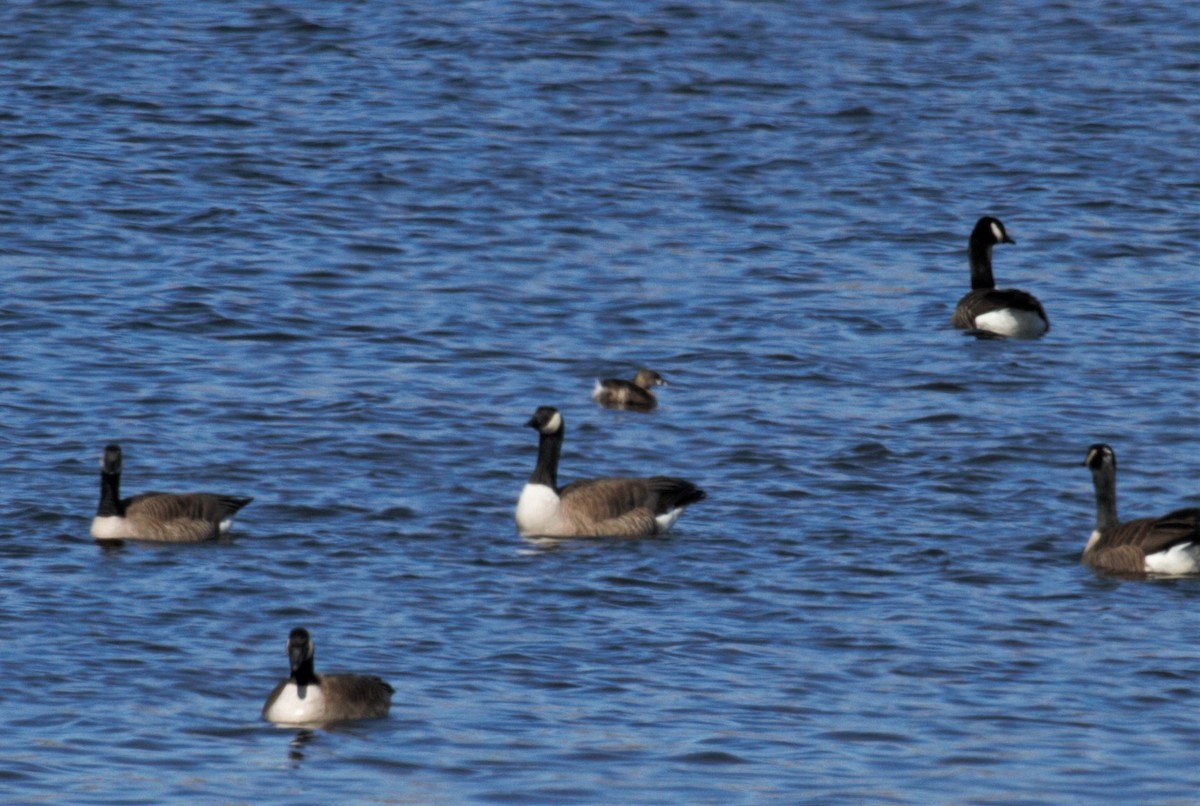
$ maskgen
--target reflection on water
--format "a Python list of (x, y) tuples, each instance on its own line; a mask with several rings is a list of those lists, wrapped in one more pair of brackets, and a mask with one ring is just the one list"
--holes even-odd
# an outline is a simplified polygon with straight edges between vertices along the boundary
[(297, 731), (288, 744), (288, 759), (299, 763), (304, 760), (304, 751), (305, 747), (316, 738), (316, 733), (310, 729), (303, 729)]

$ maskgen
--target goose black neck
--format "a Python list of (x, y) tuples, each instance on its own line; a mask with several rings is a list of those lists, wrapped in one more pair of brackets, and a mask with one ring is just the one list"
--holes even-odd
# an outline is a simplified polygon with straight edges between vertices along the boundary
[(313, 657), (311, 656), (305, 659), (292, 670), (291, 681), (300, 686), (314, 685), (318, 683), (317, 677), (314, 671), (314, 664)]
[(1115, 469), (1107, 467), (1098, 469), (1093, 473), (1096, 501), (1096, 528), (1101, 532), (1119, 525), (1117, 510)]
[(971, 238), (968, 250), (971, 275), (971, 286), (973, 290), (986, 290), (996, 288), (992, 270), (992, 244), (981, 238)]
[(556, 431), (550, 434), (540, 433), (537, 463), (534, 470), (529, 479), (529, 483), (546, 485), (557, 491), (557, 471), (564, 435), (565, 428), (561, 427)]
[(120, 473), (114, 474), (101, 472), (100, 497), (97, 513), (100, 517), (116, 516), (123, 516), (124, 512), (121, 504), (119, 491), (120, 483)]

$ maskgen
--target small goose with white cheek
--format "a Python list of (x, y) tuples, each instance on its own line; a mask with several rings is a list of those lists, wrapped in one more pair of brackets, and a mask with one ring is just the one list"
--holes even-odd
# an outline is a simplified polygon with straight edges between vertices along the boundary
[(664, 386), (668, 383), (657, 371), (643, 368), (638, 370), (632, 381), (614, 378), (597, 380), (591, 396), (594, 401), (605, 408), (649, 411), (657, 406), (657, 401), (651, 389), (656, 386)]
[(1100, 570), (1120, 574), (1190, 575), (1200, 573), (1200, 508), (1180, 509), (1161, 517), (1142, 518), (1122, 523), (1118, 520), (1116, 502), (1116, 459), (1112, 448), (1105, 444), (1095, 444), (1089, 448), (1084, 463), (1092, 472), (1096, 498), (1096, 526), (1088, 541), (1082, 556), (1082, 562)]
[(557, 484), (557, 469), (564, 437), (564, 421), (559, 411), (552, 407), (540, 406), (527, 424), (539, 432), (539, 448), (536, 466), (520, 495), (515, 514), (517, 527), (522, 536), (568, 537), (583, 536), (636, 537), (659, 534), (668, 531), (688, 505), (701, 501), (707, 494), (689, 481), (663, 476), (644, 478), (602, 478), (576, 481), (560, 489)]
[(379, 677), (359, 674), (315, 674), (313, 666), (314, 644), (306, 628), (294, 628), (289, 635), (287, 650), (291, 671), (290, 677), (275, 686), (262, 709), (263, 718), (274, 723), (292, 725), (319, 724), (353, 720), (381, 718), (388, 715), (394, 688)]
[(980, 218), (970, 236), (968, 248), (972, 290), (958, 302), (952, 320), (953, 327), (973, 331), (977, 335), (1000, 336), (1029, 339), (1040, 337), (1050, 329), (1046, 314), (1040, 302), (1030, 293), (1017, 289), (996, 289), (992, 270), (992, 248), (997, 243), (1016, 243), (1007, 234), (1003, 224), (996, 218), (985, 216)]
[(158, 492), (149, 492), (123, 499), (120, 495), (120, 482), (123, 465), (122, 450), (117, 444), (109, 444), (105, 449), (102, 457), (99, 505), (91, 526), (91, 535), (98, 540), (114, 540), (127, 539), (174, 542), (194, 542), (214, 539), (228, 531), (237, 512), (253, 501), (253, 497), (237, 497), (206, 493), (177, 494)]

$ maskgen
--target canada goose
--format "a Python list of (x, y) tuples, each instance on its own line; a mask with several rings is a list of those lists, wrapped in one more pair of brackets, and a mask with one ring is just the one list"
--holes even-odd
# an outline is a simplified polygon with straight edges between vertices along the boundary
[(290, 677), (276, 685), (268, 697), (262, 711), (263, 718), (271, 722), (287, 724), (326, 723), (339, 721), (387, 717), (394, 688), (377, 676), (354, 674), (316, 674), (313, 667), (314, 643), (306, 629), (298, 627), (291, 631), (287, 644), (287, 652), (291, 669)]
[(632, 381), (613, 378), (596, 381), (592, 394), (592, 399), (603, 407), (609, 408), (647, 411), (656, 407), (657, 401), (650, 387), (668, 385), (657, 371), (642, 368), (638, 370)]
[(121, 500), (119, 491), (122, 468), (122, 450), (117, 444), (109, 444), (104, 450), (101, 468), (99, 505), (91, 526), (91, 536), (101, 540), (134, 539), (181, 542), (214, 539), (228, 530), (235, 514), (252, 501), (252, 497), (235, 497), (206, 493), (175, 494), (152, 491)]
[(526, 425), (539, 431), (539, 450), (536, 466), (518, 500), (515, 516), (518, 529), (522, 536), (568, 537), (573, 536), (646, 536), (666, 532), (676, 521), (687, 505), (703, 500), (707, 494), (690, 482), (681, 479), (661, 476), (646, 478), (605, 478), (576, 481), (560, 489), (557, 485), (557, 469), (564, 436), (564, 421), (559, 411), (552, 407), (541, 406)]
[(1112, 448), (1105, 444), (1094, 444), (1089, 448), (1084, 463), (1092, 472), (1096, 497), (1096, 526), (1087, 543), (1082, 556), (1082, 562), (1099, 569), (1117, 573), (1140, 574), (1144, 573), (1176, 575), (1200, 573), (1200, 508), (1180, 509), (1158, 518), (1142, 518), (1123, 523), (1118, 520), (1116, 504), (1116, 459)]
[(960, 299), (952, 318), (952, 324), (955, 328), (975, 330), (997, 335), (1020, 338), (1037, 338), (1047, 332), (1050, 326), (1042, 304), (1032, 295), (1019, 289), (996, 289), (992, 271), (992, 247), (998, 243), (1016, 243), (1007, 234), (1001, 221), (993, 217), (984, 216), (977, 222), (970, 236), (968, 248), (972, 290)]

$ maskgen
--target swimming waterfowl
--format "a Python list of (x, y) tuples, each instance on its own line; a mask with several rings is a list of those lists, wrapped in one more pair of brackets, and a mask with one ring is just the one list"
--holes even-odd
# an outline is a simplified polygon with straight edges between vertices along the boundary
[(1143, 518), (1121, 523), (1117, 517), (1116, 494), (1116, 462), (1114, 450), (1106, 444), (1097, 443), (1089, 448), (1084, 463), (1092, 472), (1096, 498), (1096, 525), (1082, 554), (1082, 562), (1096, 568), (1113, 573), (1180, 575), (1200, 573), (1200, 508), (1179, 509), (1164, 516)]
[(706, 497), (705, 492), (689, 481), (663, 476), (644, 478), (600, 478), (576, 481), (560, 489), (557, 485), (557, 469), (564, 437), (564, 422), (561, 413), (553, 407), (541, 406), (526, 424), (539, 432), (539, 448), (536, 466), (518, 500), (515, 516), (518, 529), (522, 536), (568, 537), (577, 536), (605, 536), (632, 537), (659, 534), (668, 531), (688, 505), (701, 501)]
[(632, 381), (612, 378), (597, 381), (592, 393), (592, 399), (603, 407), (618, 409), (627, 409), (647, 411), (654, 408), (658, 402), (650, 389), (655, 386), (667, 386), (666, 380), (656, 371), (644, 368), (638, 370)]
[(379, 677), (359, 674), (315, 674), (313, 666), (315, 645), (306, 628), (298, 627), (291, 631), (287, 644), (287, 652), (291, 669), (291, 676), (277, 684), (268, 697), (262, 709), (263, 719), (282, 724), (299, 724), (324, 723), (385, 717), (390, 709), (393, 687)]
[(213, 539), (228, 531), (236, 512), (253, 501), (253, 497), (237, 497), (206, 493), (175, 494), (159, 492), (148, 492), (124, 499), (120, 498), (120, 483), (123, 461), (121, 448), (114, 443), (105, 447), (102, 459), (99, 504), (91, 526), (91, 536), (101, 540), (131, 539), (178, 542), (193, 542)]
[(1040, 337), (1049, 330), (1049, 322), (1041, 303), (1030, 293), (1017, 289), (996, 289), (992, 271), (992, 247), (999, 243), (1016, 243), (1008, 235), (1000, 219), (984, 215), (976, 224), (969, 239), (968, 251), (972, 290), (959, 300), (952, 318), (952, 325), (956, 328), (972, 330), (986, 334), (1028, 339)]

